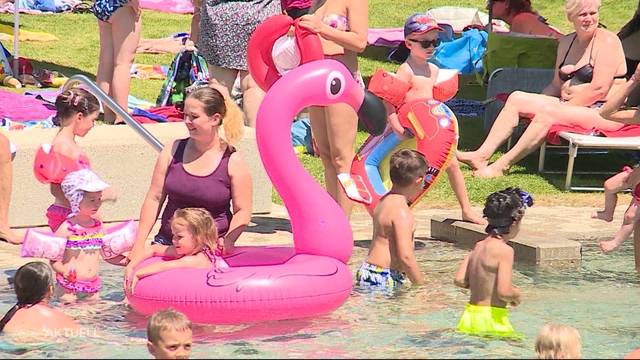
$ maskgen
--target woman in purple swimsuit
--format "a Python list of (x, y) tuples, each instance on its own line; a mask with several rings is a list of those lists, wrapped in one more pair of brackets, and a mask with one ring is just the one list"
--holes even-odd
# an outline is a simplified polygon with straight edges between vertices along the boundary
[[(457, 153), (458, 160), (469, 165), (474, 171), (475, 177), (500, 177), (512, 165), (528, 154), (536, 150), (545, 138), (550, 127), (555, 124), (573, 125), (588, 129), (594, 127), (605, 130), (614, 131), (620, 128), (622, 124), (602, 118), (597, 111), (590, 111), (592, 107), (599, 108), (609, 100), (610, 95), (622, 86), (625, 82), (624, 76), (627, 71), (622, 45), (615, 33), (598, 27), (600, 0), (566, 0), (565, 7), (567, 17), (573, 24), (575, 32), (561, 38), (559, 42), (554, 79), (540, 94), (535, 94), (518, 91), (512, 93), (493, 125), (484, 143), (475, 151)], [(507, 140), (518, 123), (520, 116), (531, 118), (531, 122), (517, 143), (503, 156), (489, 166), (488, 161), (499, 146)]]
[[(252, 185), (250, 172), (240, 154), (229, 144), (220, 137), (218, 130), (224, 121), (225, 129), (236, 125), (227, 123), (233, 121), (242, 123), (242, 116), (226, 116), (229, 95), (225, 87), (220, 84), (212, 87), (199, 87), (187, 96), (184, 109), (185, 123), (189, 131), (189, 138), (176, 140), (171, 146), (166, 146), (160, 154), (156, 163), (150, 186), (141, 209), (138, 230), (133, 248), (129, 256), (130, 264), (135, 264), (142, 255), (149, 234), (165, 201), (167, 202), (161, 218), (161, 229), (154, 239), (156, 243), (172, 245), (172, 238), (170, 220), (176, 209), (191, 207), (207, 209), (215, 220), (219, 235), (218, 244), (227, 254), (233, 250), (234, 244), (250, 220), (252, 211)], [(128, 265), (125, 277), (132, 273), (132, 269)]]

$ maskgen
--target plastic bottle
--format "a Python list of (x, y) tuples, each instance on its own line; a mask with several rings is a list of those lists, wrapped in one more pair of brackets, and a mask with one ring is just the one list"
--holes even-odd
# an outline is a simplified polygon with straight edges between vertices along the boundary
[(5, 86), (10, 86), (16, 88), (20, 88), (23, 86), (22, 85), (19, 80), (10, 75), (2, 74), (0, 74), (0, 82)]

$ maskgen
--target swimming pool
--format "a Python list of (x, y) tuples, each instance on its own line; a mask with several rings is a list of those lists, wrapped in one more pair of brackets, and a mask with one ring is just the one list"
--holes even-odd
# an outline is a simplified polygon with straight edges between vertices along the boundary
[[(453, 287), (453, 275), (465, 251), (447, 243), (435, 241), (420, 241), (416, 255), (427, 276), (425, 286), (403, 292), (392, 298), (387, 298), (354, 292), (345, 305), (332, 314), (313, 319), (271, 322), (253, 325), (233, 326), (197, 326), (194, 330), (193, 357), (318, 358), (404, 357), (439, 358), (499, 357), (518, 358), (534, 356), (533, 343), (538, 330), (547, 321), (572, 325), (581, 332), (583, 357), (596, 358), (621, 357), (639, 346), (640, 325), (636, 314), (640, 313), (640, 278), (633, 269), (632, 241), (628, 241), (618, 252), (605, 255), (598, 250), (596, 239), (587, 239), (583, 242), (583, 261), (577, 266), (544, 268), (517, 264), (513, 282), (523, 290), (523, 303), (511, 311), (511, 321), (517, 331), (524, 333), (524, 341), (487, 340), (457, 334), (453, 331), (468, 297), (467, 291)], [(99, 304), (70, 307), (65, 311), (76, 317), (85, 328), (80, 335), (63, 342), (31, 348), (9, 344), (4, 338), (0, 343), (0, 358), (64, 357), (85, 358), (149, 357), (146, 350), (145, 319), (131, 311), (122, 301), (124, 297), (121, 287), (122, 269), (105, 265), (102, 272), (104, 286)], [(11, 288), (4, 284), (0, 297), (0, 309), (4, 314), (15, 301)], [(366, 244), (357, 243), (350, 264), (354, 272), (366, 255)]]

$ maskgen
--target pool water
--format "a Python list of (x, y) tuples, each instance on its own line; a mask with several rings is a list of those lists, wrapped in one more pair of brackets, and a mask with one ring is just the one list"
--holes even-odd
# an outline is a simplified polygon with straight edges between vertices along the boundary
[[(347, 302), (332, 314), (312, 319), (281, 321), (239, 326), (195, 326), (192, 357), (295, 358), (416, 358), (468, 358), (472, 357), (519, 358), (534, 356), (533, 345), (538, 330), (547, 321), (575, 326), (581, 333), (583, 358), (620, 358), (640, 345), (640, 322), (636, 316), (640, 311), (640, 278), (634, 270), (632, 241), (628, 241), (621, 249), (607, 256), (597, 249), (597, 239), (587, 239), (583, 242), (583, 261), (578, 265), (555, 267), (515, 266), (513, 282), (523, 291), (523, 303), (511, 311), (511, 324), (526, 337), (521, 341), (491, 340), (457, 334), (454, 330), (468, 296), (467, 291), (453, 287), (453, 277), (459, 263), (466, 251), (444, 242), (419, 240), (416, 252), (420, 264), (427, 277), (426, 285), (408, 290), (391, 297), (354, 292)], [(121, 284), (123, 272), (121, 268), (104, 265), (102, 272), (104, 286), (99, 303), (92, 305), (77, 305), (64, 309), (83, 325), (83, 331), (70, 339), (30, 346), (12, 344), (8, 338), (0, 338), (0, 358), (64, 357), (79, 358), (148, 358), (145, 333), (146, 319), (132, 312), (125, 303)], [(6, 284), (1, 290), (0, 311), (5, 312), (15, 303), (12, 288)], [(354, 273), (366, 255), (366, 243), (357, 242), (350, 264)], [(5, 274), (11, 274), (13, 269), (5, 269)]]

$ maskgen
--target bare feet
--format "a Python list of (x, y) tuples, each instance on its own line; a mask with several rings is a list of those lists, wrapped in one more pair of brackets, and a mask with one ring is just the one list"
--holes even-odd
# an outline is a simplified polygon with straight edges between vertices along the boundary
[(0, 230), (0, 241), (5, 241), (11, 244), (17, 245), (22, 244), (22, 243), (24, 239), (24, 232), (19, 233), (11, 229), (7, 229), (3, 230)]
[(470, 210), (463, 210), (462, 213), (462, 217), (463, 221), (465, 221), (481, 225), (485, 225), (488, 223), (487, 220), (480, 216), (475, 213), (474, 211)]
[(614, 250), (620, 246), (622, 242), (619, 241), (615, 239), (613, 239), (609, 241), (603, 241), (599, 242), (599, 246), (602, 251), (606, 253), (610, 252)]
[(592, 219), (598, 219), (602, 220), (606, 222), (611, 222), (613, 219), (613, 213), (605, 211), (598, 211), (594, 213), (591, 216)]
[(462, 152), (458, 151), (456, 154), (458, 161), (464, 163), (470, 167), (474, 170), (481, 169), (487, 167), (488, 161), (480, 156), (476, 151), (468, 152)]
[(483, 178), (492, 178), (499, 177), (503, 176), (506, 169), (502, 169), (494, 163), (490, 165), (480, 169), (473, 171), (473, 175), (476, 177)]

